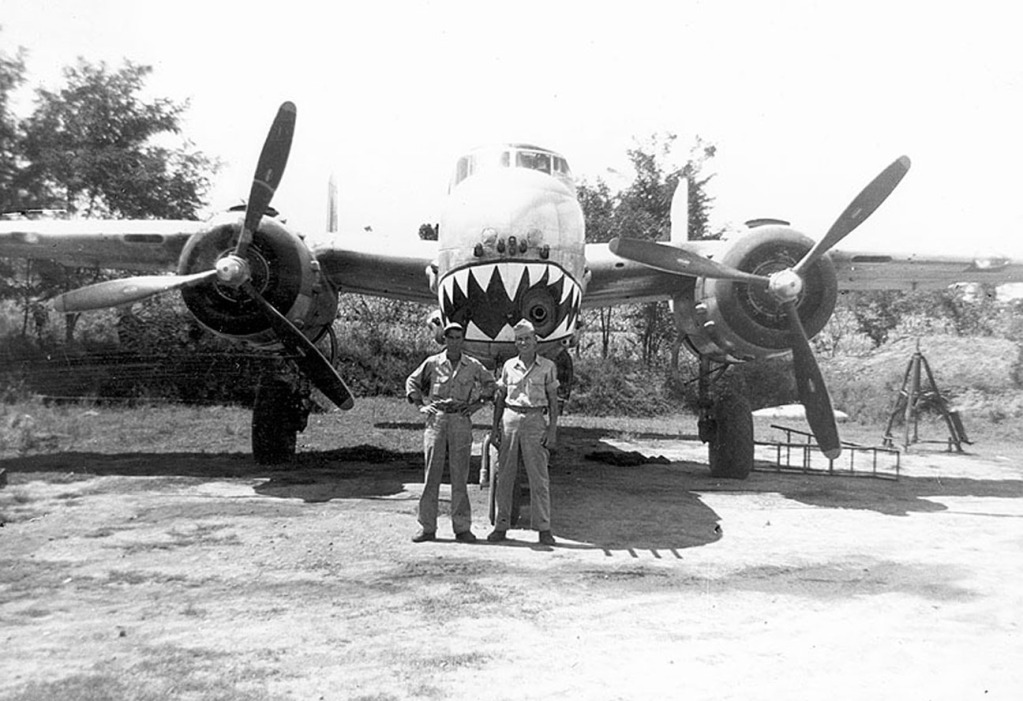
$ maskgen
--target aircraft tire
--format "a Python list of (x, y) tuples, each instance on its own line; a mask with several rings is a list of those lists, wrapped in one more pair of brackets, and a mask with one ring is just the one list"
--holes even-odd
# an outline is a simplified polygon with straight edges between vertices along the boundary
[(754, 436), (751, 409), (747, 399), (741, 394), (729, 392), (717, 399), (713, 408), (713, 426), (708, 444), (710, 471), (712, 476), (730, 479), (746, 479), (753, 468)]
[(252, 449), (254, 461), (262, 465), (274, 465), (290, 462), (295, 456), (298, 429), (295, 425), (294, 406), (294, 390), (287, 382), (275, 378), (261, 383), (257, 390), (252, 419)]

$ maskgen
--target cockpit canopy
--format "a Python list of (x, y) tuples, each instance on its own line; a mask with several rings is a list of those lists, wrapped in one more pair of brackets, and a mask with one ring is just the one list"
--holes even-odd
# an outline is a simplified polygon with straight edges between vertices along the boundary
[(504, 145), (480, 147), (458, 159), (449, 191), (471, 175), (494, 168), (522, 168), (542, 172), (557, 178), (574, 190), (574, 181), (568, 164), (565, 158), (559, 154), (541, 147), (525, 144), (504, 144)]

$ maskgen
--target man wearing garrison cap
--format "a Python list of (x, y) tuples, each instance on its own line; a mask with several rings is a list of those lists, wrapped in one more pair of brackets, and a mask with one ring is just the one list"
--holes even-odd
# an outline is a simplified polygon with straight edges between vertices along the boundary
[(499, 456), (496, 487), (496, 508), (495, 529), (486, 537), (491, 543), (504, 541), (510, 525), (513, 494), (519, 462), (525, 466), (530, 487), (531, 527), (539, 532), (539, 543), (546, 545), (555, 545), (550, 519), (551, 512), (548, 468), (549, 450), (555, 447), (558, 415), (557, 390), (559, 385), (555, 364), (537, 353), (537, 337), (533, 325), (526, 319), (514, 326), (515, 342), (519, 354), (504, 363), (497, 385), (491, 441), (499, 446)]
[(409, 402), (418, 405), (426, 418), (424, 440), (425, 478), (418, 511), (419, 532), (411, 539), (417, 543), (436, 540), (439, 492), (446, 457), (450, 467), (451, 495), (451, 519), (456, 541), (474, 543), (477, 539), (471, 530), (472, 518), (467, 486), (472, 442), (471, 417), (494, 393), (494, 378), (478, 360), (463, 354), (464, 329), (461, 324), (451, 322), (444, 326), (445, 350), (426, 359), (406, 380), (406, 396)]

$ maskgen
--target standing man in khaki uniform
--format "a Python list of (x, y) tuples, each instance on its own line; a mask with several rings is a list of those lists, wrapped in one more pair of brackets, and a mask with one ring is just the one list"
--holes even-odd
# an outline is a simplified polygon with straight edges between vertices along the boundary
[(489, 542), (503, 542), (510, 525), (513, 494), (520, 458), (526, 470), (530, 486), (531, 526), (539, 532), (539, 543), (546, 545), (555, 545), (550, 523), (549, 452), (556, 445), (558, 413), (557, 391), (559, 384), (554, 362), (537, 354), (537, 339), (534, 327), (528, 320), (522, 320), (513, 327), (518, 356), (505, 361), (497, 384), (492, 433), (492, 441), (499, 446), (499, 462), (497, 476), (495, 529), (486, 537)]
[(407, 378), (405, 392), (409, 402), (420, 406), (420, 410), (426, 417), (424, 437), (425, 475), (423, 493), (419, 501), (418, 520), (421, 530), (411, 539), (417, 543), (436, 539), (439, 491), (446, 457), (450, 466), (451, 496), (451, 518), (456, 541), (472, 543), (477, 540), (471, 529), (472, 519), (467, 487), (472, 442), (471, 417), (494, 393), (494, 378), (478, 360), (463, 354), (464, 329), (459, 323), (449, 323), (444, 327), (445, 351), (429, 357)]

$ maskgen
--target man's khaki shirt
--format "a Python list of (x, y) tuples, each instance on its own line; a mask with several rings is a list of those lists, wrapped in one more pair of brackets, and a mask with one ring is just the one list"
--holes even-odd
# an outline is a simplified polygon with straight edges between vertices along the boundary
[(447, 350), (428, 357), (407, 379), (405, 390), (406, 397), (414, 401), (422, 398), (431, 402), (448, 399), (467, 404), (492, 397), (495, 386), (494, 378), (481, 362), (463, 353), (457, 363), (453, 365), (447, 356)]

